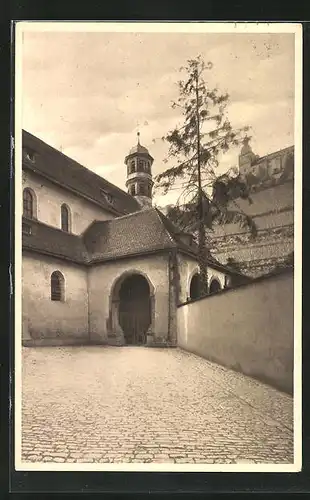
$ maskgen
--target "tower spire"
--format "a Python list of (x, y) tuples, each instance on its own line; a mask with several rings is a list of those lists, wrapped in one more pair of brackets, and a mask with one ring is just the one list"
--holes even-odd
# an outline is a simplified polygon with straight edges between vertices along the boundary
[(137, 136), (138, 145), (140, 145), (140, 132), (138, 129)]

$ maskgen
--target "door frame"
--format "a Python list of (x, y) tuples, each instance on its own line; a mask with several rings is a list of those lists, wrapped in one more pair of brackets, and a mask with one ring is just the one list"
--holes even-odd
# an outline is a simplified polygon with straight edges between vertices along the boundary
[(149, 277), (141, 270), (133, 268), (134, 269), (127, 270), (118, 275), (113, 282), (110, 290), (109, 301), (109, 316), (107, 320), (107, 332), (109, 341), (113, 343), (117, 342), (120, 345), (126, 345), (124, 333), (119, 322), (119, 309), (120, 301), (119, 292), (122, 284), (126, 279), (132, 275), (140, 275), (146, 279), (148, 283), (150, 292), (149, 299), (150, 297), (150, 310), (151, 321), (146, 337), (154, 337), (155, 333), (155, 308), (156, 304), (155, 293), (155, 288)]

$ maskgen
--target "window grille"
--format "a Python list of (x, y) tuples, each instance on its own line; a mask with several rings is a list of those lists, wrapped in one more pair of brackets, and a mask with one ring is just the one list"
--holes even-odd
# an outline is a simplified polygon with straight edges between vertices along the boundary
[(51, 278), (51, 300), (54, 301), (64, 301), (64, 278), (62, 274), (58, 271), (56, 271), (52, 273)]
[(29, 218), (33, 218), (34, 214), (34, 198), (31, 192), (28, 188), (25, 188), (23, 192), (23, 214), (24, 216)]
[(70, 230), (70, 218), (69, 209), (64, 203), (61, 207), (61, 229), (64, 231), (69, 232)]

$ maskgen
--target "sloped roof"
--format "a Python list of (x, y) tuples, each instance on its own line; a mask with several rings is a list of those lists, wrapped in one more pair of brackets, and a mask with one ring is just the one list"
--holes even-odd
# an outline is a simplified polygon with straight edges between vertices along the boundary
[[(31, 149), (35, 154), (35, 160), (31, 161), (23, 156), (23, 167), (32, 171), (88, 199), (89, 199), (108, 211), (119, 215), (134, 212), (141, 209), (136, 199), (127, 193), (106, 180), (47, 144), (23, 129), (22, 138), (23, 147)], [(106, 197), (105, 193), (111, 196), (110, 202)]]
[[(197, 244), (193, 241), (191, 245), (188, 245), (181, 240), (182, 234), (181, 230), (176, 226), (164, 215), (159, 210), (152, 207), (129, 215), (106, 221), (96, 221), (90, 225), (88, 229), (84, 232), (83, 239), (91, 262), (105, 260), (115, 259), (123, 257), (136, 255), (163, 250), (176, 249), (184, 252), (196, 259), (198, 252)], [(216, 259), (209, 254), (207, 262), (215, 268), (226, 271), (232, 274), (241, 274), (228, 267), (223, 265)]]
[(95, 221), (85, 232), (83, 236), (85, 245), (90, 255), (91, 260), (98, 260), (122, 257), (129, 255), (142, 254), (147, 252), (172, 248), (176, 248), (176, 243), (163, 225), (156, 209), (150, 208), (129, 215), (106, 221)]
[[(182, 231), (175, 225), (161, 212), (157, 210), (158, 214), (161, 219), (167, 230), (173, 237), (176, 242), (179, 249), (182, 249), (188, 253), (192, 254), (196, 257), (198, 253), (198, 246), (194, 240), (190, 246), (184, 243), (181, 239), (182, 235)], [(227, 269), (231, 272), (230, 268), (220, 263), (213, 255), (209, 254), (208, 259), (208, 263), (216, 266), (220, 266), (223, 270), (223, 268)]]
[(88, 260), (88, 254), (82, 238), (80, 236), (65, 232), (59, 229), (55, 228), (33, 219), (23, 218), (23, 224), (22, 245), (24, 249), (58, 257), (62, 259), (66, 259), (79, 264), (85, 264)]
[[(85, 265), (90, 265), (97, 262), (101, 262), (151, 253), (165, 250), (174, 249), (184, 252), (197, 259), (197, 244), (187, 245), (180, 238), (181, 234), (178, 228), (171, 223), (161, 212), (154, 208), (150, 208), (107, 221), (94, 221), (82, 235), (74, 235), (32, 219), (23, 218), (23, 225), (29, 232), (23, 231), (22, 245), (23, 249), (49, 255)], [(240, 275), (240, 273), (222, 264), (210, 255), (207, 262), (214, 268), (225, 271), (231, 274)]]
[(276, 157), (281, 156), (288, 153), (293, 153), (294, 151), (294, 146), (291, 146), (284, 148), (268, 154), (261, 157), (258, 157), (256, 161), (252, 164), (255, 165), (256, 165), (266, 160), (266, 159), (270, 160)]

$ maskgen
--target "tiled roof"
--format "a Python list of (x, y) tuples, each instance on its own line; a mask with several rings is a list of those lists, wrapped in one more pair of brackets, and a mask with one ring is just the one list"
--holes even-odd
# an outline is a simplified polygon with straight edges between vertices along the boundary
[(22, 136), (23, 147), (28, 148), (35, 153), (33, 162), (23, 156), (23, 168), (29, 169), (36, 173), (45, 177), (61, 185), (65, 188), (72, 190), (80, 195), (89, 199), (100, 205), (101, 207), (118, 215), (135, 212), (141, 208), (136, 199), (127, 193), (65, 155), (42, 141), (28, 132), (23, 131)]
[(24, 249), (50, 255), (82, 264), (88, 262), (88, 256), (86, 248), (81, 237), (47, 225), (34, 219), (23, 218), (22, 245)]
[[(187, 245), (180, 239), (180, 231), (157, 209), (151, 208), (107, 221), (94, 221), (81, 236), (68, 233), (35, 220), (23, 218), (23, 249), (66, 259), (81, 264), (90, 264), (101, 261), (107, 261), (121, 258), (146, 254), (158, 251), (176, 249), (184, 252), (197, 259), (197, 244)], [(210, 255), (208, 261), (210, 266), (234, 274), (241, 274), (221, 264)]]
[(95, 221), (85, 232), (83, 236), (85, 245), (89, 252), (91, 260), (102, 260), (121, 257), (138, 254), (146, 253), (151, 251), (162, 250), (176, 247), (176, 244), (163, 225), (156, 209), (151, 208), (108, 221)]
[[(181, 240), (182, 231), (176, 226), (162, 213), (158, 210), (157, 212), (169, 233), (173, 236), (178, 248), (192, 254), (196, 257), (198, 253), (198, 246), (193, 239), (191, 246), (186, 244)], [(213, 255), (209, 254), (207, 259), (209, 264), (222, 269), (227, 269), (230, 273), (232, 270), (228, 267), (222, 265)]]

